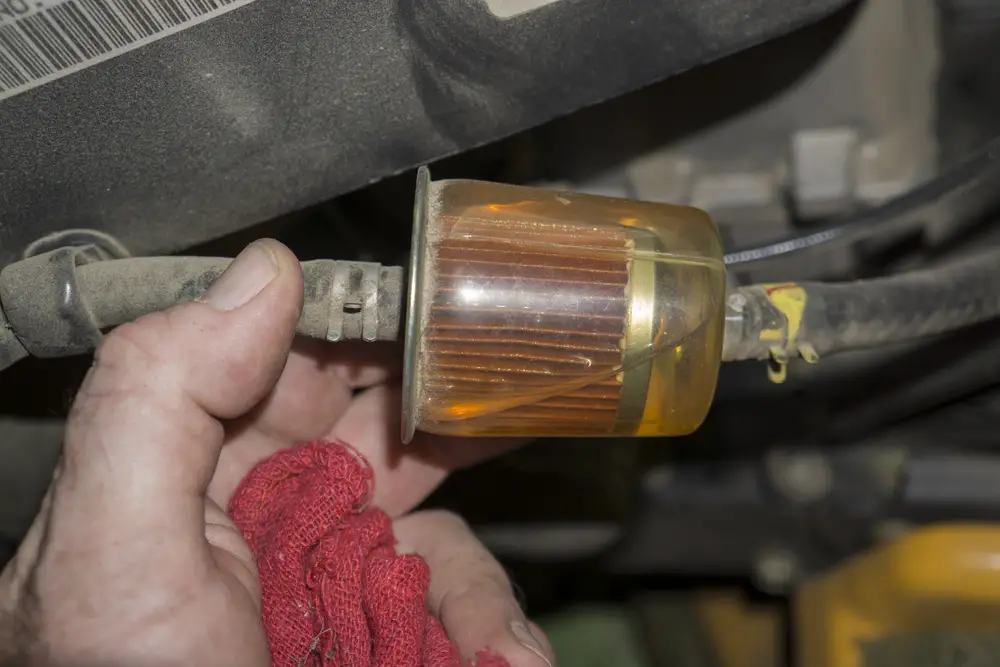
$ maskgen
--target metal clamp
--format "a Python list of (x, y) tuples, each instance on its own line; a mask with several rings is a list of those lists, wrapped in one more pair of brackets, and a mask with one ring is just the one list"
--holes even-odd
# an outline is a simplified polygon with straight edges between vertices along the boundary
[(398, 267), (384, 267), (376, 263), (339, 261), (335, 263), (330, 291), (331, 296), (327, 340), (334, 342), (361, 339), (367, 342), (382, 340), (395, 340), (398, 334), (399, 322), (399, 305), (402, 283), (402, 269)]
[(0, 302), (9, 327), (31, 355), (43, 358), (59, 357), (92, 351), (102, 338), (102, 332), (82, 294), (77, 281), (77, 267), (92, 260), (95, 255), (88, 247), (66, 247), (43, 253), (9, 265), (0, 272)]
[(766, 360), (768, 364), (768, 378), (775, 383), (784, 382), (787, 377), (787, 367), (791, 358), (801, 356), (807, 363), (818, 363), (819, 355), (814, 347), (800, 336), (807, 299), (806, 291), (797, 284), (787, 283), (776, 285), (756, 285), (740, 288), (732, 292), (727, 299), (726, 322), (723, 357), (727, 361), (753, 359)]

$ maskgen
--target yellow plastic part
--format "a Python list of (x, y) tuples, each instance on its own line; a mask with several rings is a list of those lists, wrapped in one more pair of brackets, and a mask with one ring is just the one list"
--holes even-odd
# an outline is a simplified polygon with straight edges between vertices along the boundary
[(697, 598), (697, 609), (701, 624), (713, 647), (717, 658), (718, 667), (777, 667), (781, 662), (782, 648), (785, 629), (777, 606), (751, 603), (742, 590), (711, 590), (699, 594)]
[(796, 597), (798, 665), (813, 667), (864, 667), (864, 643), (883, 638), (941, 632), (978, 633), (996, 633), (1000, 628), (1000, 526), (980, 525), (949, 525), (922, 529), (855, 559), (839, 569), (805, 584)]
[(416, 208), (407, 353), (407, 391), (404, 404), (404, 441), (417, 429), (439, 434), (526, 436), (676, 435), (689, 433), (700, 425), (711, 404), (720, 363), (724, 318), (725, 274), (719, 232), (705, 212), (690, 208), (466, 180), (431, 182), (423, 171)]

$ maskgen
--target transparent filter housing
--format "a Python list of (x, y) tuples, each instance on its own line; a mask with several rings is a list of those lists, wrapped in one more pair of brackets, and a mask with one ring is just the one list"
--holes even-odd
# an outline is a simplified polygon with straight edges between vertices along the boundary
[(407, 325), (402, 439), (409, 442), (416, 430), (445, 435), (480, 436), (675, 436), (694, 431), (706, 417), (714, 394), (721, 358), (726, 280), (718, 229), (704, 212), (693, 208), (467, 180), (431, 181), (427, 169), (418, 174)]

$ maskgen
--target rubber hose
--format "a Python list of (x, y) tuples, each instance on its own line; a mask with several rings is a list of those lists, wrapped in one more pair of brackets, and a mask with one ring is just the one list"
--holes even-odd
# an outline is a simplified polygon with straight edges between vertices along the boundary
[[(232, 260), (228, 258), (174, 257), (145, 257), (92, 262), (73, 267), (72, 326), (66, 327), (67, 316), (61, 311), (62, 287), (49, 285), (46, 298), (39, 299), (35, 290), (40, 280), (48, 279), (50, 263), (39, 257), (31, 270), (18, 272), (13, 264), (5, 269), (0, 289), (6, 296), (0, 312), (0, 370), (31, 354), (33, 345), (43, 350), (42, 356), (60, 356), (64, 336), (75, 337), (79, 328), (87, 330), (86, 340), (100, 340), (100, 333), (151, 313), (165, 310), (176, 304), (198, 298), (216, 281)], [(296, 331), (299, 335), (327, 340), (396, 341), (402, 312), (403, 269), (396, 267), (330, 260), (302, 262), (304, 289), (303, 307)], [(79, 343), (68, 341), (65, 354), (73, 354), (83, 349)], [(64, 326), (56, 331), (54, 323)]]
[(819, 355), (840, 350), (870, 347), (913, 340), (962, 328), (1000, 316), (1000, 252), (993, 252), (960, 261), (948, 266), (883, 278), (839, 284), (829, 283), (801, 283), (807, 298), (797, 342), (811, 344)]
[[(216, 280), (232, 261), (227, 258), (178, 257), (145, 257), (87, 264), (77, 268), (77, 278), (82, 291), (87, 297), (92, 315), (102, 328), (108, 329), (134, 320), (143, 315), (168, 309), (179, 302), (194, 300), (202, 295)], [(315, 338), (325, 338), (327, 331), (330, 306), (330, 287), (333, 277), (334, 260), (318, 260), (302, 263), (305, 291), (304, 307), (297, 328), (297, 334)]]

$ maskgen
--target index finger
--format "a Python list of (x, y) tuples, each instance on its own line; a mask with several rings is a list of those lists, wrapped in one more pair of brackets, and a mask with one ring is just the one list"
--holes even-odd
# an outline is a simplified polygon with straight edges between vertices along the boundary
[(283, 371), (275, 387), (254, 413), (247, 418), (247, 425), (285, 444), (322, 438), (341, 417), (350, 405), (354, 392), (383, 383), (399, 375), (401, 371), (401, 346), (396, 344), (350, 341), (331, 343), (314, 339), (297, 338)]
[(552, 667), (555, 659), (551, 645), (541, 630), (527, 619), (516, 598), (513, 587), (504, 569), (460, 518), (448, 512), (426, 511), (412, 514), (397, 520), (394, 525), (400, 551), (417, 553), (425, 559), (432, 576), (426, 602), (433, 615), (440, 619), (448, 634), (466, 659), (471, 659), (484, 649), (491, 650), (503, 656), (511, 667)]
[(401, 384), (393, 383), (370, 388), (355, 398), (331, 431), (328, 438), (342, 440), (362, 453), (373, 468), (376, 480), (374, 503), (392, 516), (398, 516), (410, 510), (421, 502), (452, 472), (481, 462), (524, 445), (530, 440), (521, 438), (481, 438), (436, 436), (419, 432), (411, 443), (404, 445), (400, 438)]
[(401, 354), (397, 345), (382, 343), (342, 342), (333, 344), (313, 339), (299, 338), (295, 342), (280, 377), (273, 389), (254, 411), (232, 426), (209, 490), (209, 496), (224, 508), (241, 481), (257, 463), (296, 443), (322, 439), (327, 435), (351, 404), (354, 391), (384, 382), (399, 371)]

